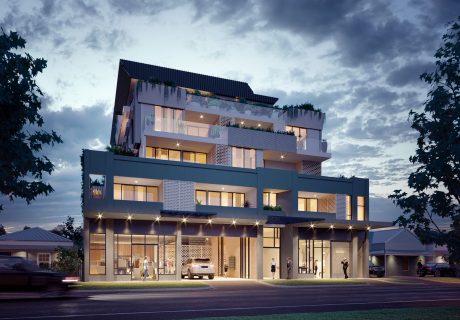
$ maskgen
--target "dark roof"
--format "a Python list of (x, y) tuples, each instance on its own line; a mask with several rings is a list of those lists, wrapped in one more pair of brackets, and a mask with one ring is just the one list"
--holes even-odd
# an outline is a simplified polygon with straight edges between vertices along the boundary
[(45, 230), (38, 227), (32, 228), (0, 236), (0, 241), (35, 241), (56, 242), (72, 242), (68, 239)]
[(278, 216), (268, 216), (265, 224), (274, 225), (287, 225), (292, 224), (310, 222), (317, 221), (321, 221), (325, 220), (322, 218), (318, 218), (300, 217), (279, 216)]
[(119, 73), (125, 71), (129, 78), (147, 81), (153, 79), (161, 81), (171, 81), (177, 86), (211, 92), (215, 94), (230, 97), (241, 97), (251, 101), (269, 104), (273, 105), (278, 99), (273, 97), (266, 96), (255, 94), (246, 82), (225, 79), (212, 76), (184, 71), (163, 67), (141, 63), (125, 60), (120, 60)]

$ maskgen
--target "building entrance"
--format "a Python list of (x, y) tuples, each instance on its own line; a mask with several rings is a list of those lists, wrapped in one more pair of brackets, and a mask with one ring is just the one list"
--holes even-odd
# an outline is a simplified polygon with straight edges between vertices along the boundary
[[(132, 259), (133, 263), (132, 278), (134, 280), (158, 280), (158, 245), (152, 245), (148, 244), (144, 245), (138, 244), (132, 244)], [(147, 270), (147, 274), (145, 274), (145, 267)]]

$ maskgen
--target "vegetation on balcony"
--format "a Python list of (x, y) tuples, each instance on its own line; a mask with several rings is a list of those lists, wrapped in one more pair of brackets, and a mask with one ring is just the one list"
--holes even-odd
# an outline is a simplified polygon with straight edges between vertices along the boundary
[(119, 146), (106, 146), (106, 151), (111, 152), (114, 154), (118, 155), (131, 156), (136, 156), (135, 152), (132, 150), (128, 148), (128, 149), (123, 148)]
[(258, 131), (274, 133), (290, 135), (294, 135), (294, 132), (290, 131), (274, 131), (274, 130), (270, 128), (254, 127), (246, 126), (239, 124), (227, 124), (224, 126), (228, 127), (232, 127), (237, 128), (254, 130)]
[(274, 206), (268, 205), (264, 205), (263, 208), (263, 210), (274, 211), (282, 211), (282, 207), (279, 205)]

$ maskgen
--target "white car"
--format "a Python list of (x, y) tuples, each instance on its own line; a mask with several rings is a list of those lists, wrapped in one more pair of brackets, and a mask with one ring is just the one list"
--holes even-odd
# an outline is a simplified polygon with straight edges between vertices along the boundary
[(181, 272), (182, 279), (186, 276), (190, 279), (193, 279), (194, 276), (198, 276), (201, 280), (205, 276), (207, 276), (209, 280), (214, 278), (215, 271), (214, 266), (210, 259), (206, 258), (193, 258), (189, 259), (183, 264)]

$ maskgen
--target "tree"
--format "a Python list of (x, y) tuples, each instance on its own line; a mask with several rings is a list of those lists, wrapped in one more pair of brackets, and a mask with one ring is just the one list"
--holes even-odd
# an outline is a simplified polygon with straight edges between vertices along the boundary
[(78, 248), (74, 247), (72, 248), (68, 248), (58, 247), (56, 250), (57, 254), (56, 261), (54, 267), (57, 271), (65, 273), (76, 276), (80, 276), (81, 268), (82, 264), (82, 260), (79, 254)]
[(6, 233), (6, 231), (3, 225), (1, 223), (0, 226), (0, 236), (7, 234)]
[[(414, 231), (423, 243), (433, 243), (437, 245), (447, 245), (450, 262), (460, 262), (460, 107), (460, 16), (457, 21), (450, 23), (447, 33), (442, 37), (443, 44), (436, 52), (436, 70), (431, 73), (425, 73), (420, 76), (430, 87), (424, 106), (424, 112), (409, 111), (410, 126), (419, 133), (415, 155), (410, 157), (410, 162), (417, 168), (408, 176), (408, 187), (413, 190), (413, 194), (409, 195), (401, 190), (396, 190), (388, 197), (403, 210), (403, 214), (394, 223)], [(439, 224), (439, 220), (449, 221), (450, 228), (442, 228)]]
[(26, 225), (23, 227), (23, 230), (31, 229), (32, 228)]
[(78, 256), (82, 261), (84, 256), (83, 247), (83, 230), (81, 226), (74, 226), (74, 221), (75, 221), (73, 217), (68, 216), (66, 221), (62, 224), (59, 225), (50, 232), (52, 232), (59, 235), (64, 237), (72, 241), (77, 250)]
[[(43, 58), (34, 59), (27, 53), (21, 54), (20, 51), (25, 48), (26, 41), (15, 32), (10, 32), (8, 36), (1, 28), (0, 37), (0, 151), (0, 192), (12, 201), (16, 198), (24, 198), (28, 204), (40, 195), (47, 195), (53, 191), (52, 186), (43, 181), (43, 173), (51, 174), (54, 169), (54, 165), (42, 152), (43, 146), (62, 142), (61, 138), (54, 131), (48, 132), (42, 129), (44, 122), (42, 117), (39, 113), (41, 106), (40, 96), (44, 95), (36, 83), (35, 77), (46, 67), (46, 62)], [(2, 204), (0, 210), (3, 210)]]

